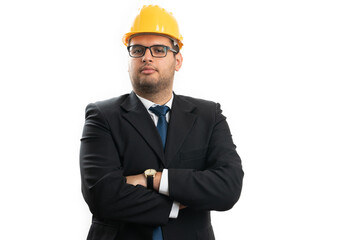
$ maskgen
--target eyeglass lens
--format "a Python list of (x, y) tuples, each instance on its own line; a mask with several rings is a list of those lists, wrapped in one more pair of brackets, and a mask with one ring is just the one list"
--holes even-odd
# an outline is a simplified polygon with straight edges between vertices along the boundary
[(167, 47), (165, 46), (157, 45), (149, 47), (147, 47), (139, 45), (134, 45), (129, 48), (129, 52), (132, 57), (140, 57), (144, 56), (146, 49), (149, 48), (151, 53), (153, 57), (165, 57), (167, 53)]

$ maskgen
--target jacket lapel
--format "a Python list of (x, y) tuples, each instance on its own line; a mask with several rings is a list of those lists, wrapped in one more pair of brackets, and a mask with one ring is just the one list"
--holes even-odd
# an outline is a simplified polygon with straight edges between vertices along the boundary
[(186, 137), (189, 133), (193, 126), (197, 116), (192, 112), (196, 107), (195, 105), (185, 100), (185, 99), (174, 94), (174, 98), (171, 110), (170, 121), (168, 126), (167, 139), (166, 138), (165, 155), (166, 162), (165, 166), (168, 167), (171, 161), (179, 150)]
[(134, 92), (131, 92), (129, 96), (121, 105), (122, 108), (127, 111), (122, 115), (138, 132), (144, 139), (148, 145), (152, 148), (164, 165), (165, 165), (165, 160), (164, 152), (161, 139), (154, 124), (154, 123), (145, 107), (137, 97)]

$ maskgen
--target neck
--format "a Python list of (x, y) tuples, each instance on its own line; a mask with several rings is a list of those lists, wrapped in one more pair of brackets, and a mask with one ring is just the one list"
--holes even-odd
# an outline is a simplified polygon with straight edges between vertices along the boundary
[(156, 104), (163, 105), (169, 101), (171, 99), (172, 95), (172, 90), (168, 91), (163, 91), (155, 94), (153, 93), (150, 94), (136, 91), (135, 89), (134, 91), (137, 95), (150, 101)]

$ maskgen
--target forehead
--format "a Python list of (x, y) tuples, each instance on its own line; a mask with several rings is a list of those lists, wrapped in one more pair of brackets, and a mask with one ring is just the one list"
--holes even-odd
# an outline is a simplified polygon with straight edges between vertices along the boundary
[(146, 35), (141, 35), (131, 38), (129, 44), (133, 45), (138, 44), (146, 46), (156, 45), (158, 44), (163, 45), (167, 45), (171, 44), (171, 40), (167, 37), (158, 35), (144, 34)]

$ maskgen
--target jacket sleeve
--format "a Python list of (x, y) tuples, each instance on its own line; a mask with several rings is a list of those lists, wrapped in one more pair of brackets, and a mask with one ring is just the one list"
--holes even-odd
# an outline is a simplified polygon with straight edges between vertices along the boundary
[(101, 219), (115, 221), (122, 221), (150, 225), (158, 225), (167, 224), (170, 211), (173, 201), (167, 197), (147, 189), (142, 186), (135, 186), (127, 184), (117, 147), (113, 139), (111, 129), (107, 121), (99, 109), (96, 104), (89, 104), (86, 109), (86, 119), (81, 140), (80, 155), (80, 165), (83, 195), (93, 215)]
[(206, 156), (206, 169), (201, 171), (190, 169), (169, 169), (168, 175), (169, 181), (169, 196), (184, 205), (199, 210), (213, 210), (224, 211), (232, 208), (239, 198), (241, 192), (244, 173), (242, 169), (241, 160), (236, 151), (236, 147), (233, 142), (230, 130), (225, 118), (221, 113), (220, 105), (216, 104), (214, 123), (211, 130), (212, 132), (208, 146), (208, 150)]

